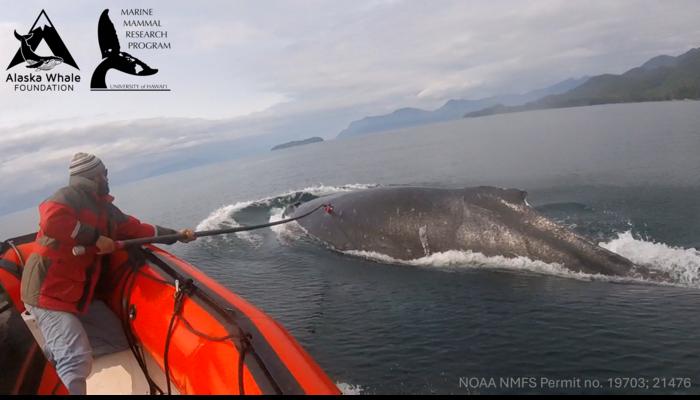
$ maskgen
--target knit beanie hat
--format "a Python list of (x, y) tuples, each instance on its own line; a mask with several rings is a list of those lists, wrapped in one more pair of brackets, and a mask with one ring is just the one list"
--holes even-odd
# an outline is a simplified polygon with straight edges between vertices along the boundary
[(70, 176), (82, 176), (87, 178), (91, 178), (98, 175), (99, 173), (103, 173), (106, 169), (101, 160), (93, 154), (79, 152), (74, 155), (70, 163), (69, 172), (70, 170)]

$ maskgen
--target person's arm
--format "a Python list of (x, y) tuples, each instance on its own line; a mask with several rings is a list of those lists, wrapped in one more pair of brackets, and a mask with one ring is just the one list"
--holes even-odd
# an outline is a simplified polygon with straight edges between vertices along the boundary
[(139, 238), (157, 236), (157, 229), (155, 225), (143, 223), (136, 218), (124, 213), (115, 206), (110, 204), (109, 214), (115, 225), (115, 231), (113, 234), (114, 240), (121, 240)]
[[(116, 239), (121, 240), (175, 234), (179, 233), (183, 234), (187, 237), (180, 241), (187, 242), (195, 239), (191, 230), (188, 229), (180, 231), (160, 226), (143, 223), (136, 218), (125, 214), (115, 206), (113, 206), (112, 214), (117, 225), (116, 230)], [(166, 244), (173, 244), (178, 240), (174, 240)]]
[(51, 201), (46, 201), (39, 206), (40, 218), (39, 224), (42, 231), (48, 236), (57, 240), (63, 244), (71, 246), (79, 245), (88, 246), (94, 245), (100, 236), (98, 230), (94, 227), (79, 221), (75, 212), (72, 208), (60, 203)]

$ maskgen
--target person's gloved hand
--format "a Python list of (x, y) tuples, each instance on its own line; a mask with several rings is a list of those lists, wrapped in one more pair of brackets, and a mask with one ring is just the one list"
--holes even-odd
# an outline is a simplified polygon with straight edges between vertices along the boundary
[(186, 237), (179, 239), (180, 242), (187, 243), (196, 240), (196, 237), (193, 230), (188, 228), (189, 229), (183, 229), (178, 232)]
[(100, 236), (95, 244), (98, 249), (98, 255), (112, 253), (115, 249), (115, 245), (114, 241), (110, 238), (105, 236)]

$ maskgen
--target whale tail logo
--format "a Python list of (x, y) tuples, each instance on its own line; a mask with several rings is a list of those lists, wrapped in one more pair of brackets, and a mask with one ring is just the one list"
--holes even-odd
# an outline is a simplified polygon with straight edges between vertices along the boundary
[[(50, 70), (63, 63), (67, 64), (79, 70), (78, 66), (59, 35), (53, 24), (44, 10), (42, 10), (32, 26), (28, 34), (22, 35), (15, 30), (14, 35), (16, 39), (20, 42), (20, 46), (6, 70), (8, 70), (24, 62), (27, 68), (31, 68), (45, 71)], [(36, 49), (44, 41), (53, 54), (46, 56), (42, 56), (35, 53)]]
[(91, 89), (102, 89), (106, 88), (105, 76), (109, 70), (114, 69), (130, 75), (143, 76), (155, 75), (159, 70), (152, 68), (137, 58), (125, 52), (121, 51), (117, 34), (113, 24), (108, 15), (109, 10), (105, 9), (101, 15), (98, 24), (98, 39), (103, 60), (96, 68), (92, 75), (91, 84)]
[(14, 32), (15, 38), (23, 42), (24, 45), (29, 38), (30, 40), (33, 35), (33, 33), (29, 33), (28, 35), (21, 36), (23, 35), (18, 34), (16, 30)]

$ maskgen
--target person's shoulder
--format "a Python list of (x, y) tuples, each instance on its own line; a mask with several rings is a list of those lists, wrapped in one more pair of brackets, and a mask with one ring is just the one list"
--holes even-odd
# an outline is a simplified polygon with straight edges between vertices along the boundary
[(67, 185), (57, 190), (50, 196), (43, 201), (46, 202), (51, 202), (63, 204), (71, 206), (77, 206), (84, 202), (85, 198), (84, 193), (71, 186)]

